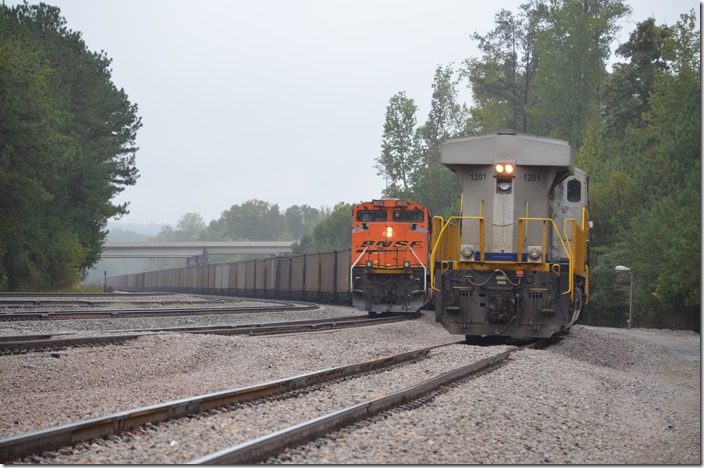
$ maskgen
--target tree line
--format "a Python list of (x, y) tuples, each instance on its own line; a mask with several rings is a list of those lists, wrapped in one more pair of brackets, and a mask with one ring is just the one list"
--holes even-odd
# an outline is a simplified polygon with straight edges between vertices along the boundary
[[(402, 90), (391, 96), (387, 105), (379, 156), (374, 169), (387, 182), (384, 192), (375, 196), (408, 198), (427, 206), (433, 214), (446, 217), (459, 214), (460, 192), (455, 175), (440, 164), (440, 147), (447, 138), (496, 132), (504, 128), (568, 141), (577, 155), (577, 166), (589, 172), (591, 218), (594, 224), (590, 240), (591, 296), (585, 323), (624, 327), (627, 313), (630, 276), (614, 272), (615, 265), (627, 265), (633, 271), (635, 326), (700, 329), (701, 235), (701, 141), (700, 40), (694, 12), (684, 12), (673, 25), (658, 24), (651, 18), (637, 24), (627, 40), (616, 49), (617, 62), (610, 65), (611, 45), (632, 9), (622, 0), (529, 0), (514, 11), (498, 10), (489, 33), (471, 35), (481, 53), (458, 64), (437, 65), (432, 83), (430, 111), (420, 125), (415, 101)], [(0, 236), (0, 290), (46, 289), (66, 285), (80, 277), (98, 258), (108, 219), (126, 213), (126, 206), (112, 204), (112, 197), (137, 181), (134, 138), (141, 124), (136, 106), (110, 82), (110, 62), (105, 53), (90, 53), (79, 34), (68, 30), (56, 7), (23, 5), (11, 8), (0, 5)], [(349, 247), (352, 205), (342, 201), (331, 209), (294, 206), (283, 211), (263, 200), (251, 200), (226, 210), (207, 225), (198, 214), (186, 213), (175, 227), (166, 226), (156, 240), (295, 240), (296, 253), (345, 249)], [(471, 91), (471, 103), (461, 103), (457, 95), (463, 86)]]
[(115, 204), (112, 198), (137, 181), (135, 136), (141, 124), (135, 104), (130, 103), (124, 90), (116, 88), (111, 79), (110, 60), (104, 52), (96, 53), (89, 50), (78, 32), (68, 30), (58, 8), (45, 5), (33, 6), (25, 4), (10, 8), (0, 4), (0, 291), (54, 290), (75, 284), (99, 258), (105, 238), (107, 219), (127, 213), (126, 204)]

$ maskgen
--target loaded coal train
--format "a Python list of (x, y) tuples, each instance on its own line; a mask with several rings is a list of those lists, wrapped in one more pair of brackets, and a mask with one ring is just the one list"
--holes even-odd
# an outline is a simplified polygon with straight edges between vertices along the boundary
[(486, 336), (541, 338), (564, 332), (580, 319), (589, 291), (588, 244), (588, 175), (575, 166), (574, 154), (567, 142), (504, 131), (497, 134), (451, 139), (444, 143), (440, 161), (457, 175), (462, 192), (461, 213), (446, 219), (431, 216), (427, 209), (408, 200), (382, 199), (361, 204), (354, 209), (351, 250), (188, 267), (112, 277), (107, 280), (112, 289), (165, 291), (350, 304), (372, 315), (383, 313), (418, 313), (424, 305), (433, 305), (436, 321), (453, 334), (463, 334), (468, 339)]
[(296, 300), (353, 305), (371, 315), (387, 313), (417, 313), (422, 306), (428, 302), (428, 263), (430, 240), (430, 215), (427, 209), (416, 203), (400, 199), (380, 199), (360, 204), (353, 211), (352, 247), (348, 250), (197, 266), (109, 277), (106, 282), (114, 290), (142, 290), (239, 296), (256, 298)]
[(351, 305), (350, 284), (350, 249), (343, 251), (249, 260), (232, 263), (202, 265), (108, 277), (105, 282), (112, 290), (133, 291), (152, 291), (233, 296), (268, 299), (278, 299)]

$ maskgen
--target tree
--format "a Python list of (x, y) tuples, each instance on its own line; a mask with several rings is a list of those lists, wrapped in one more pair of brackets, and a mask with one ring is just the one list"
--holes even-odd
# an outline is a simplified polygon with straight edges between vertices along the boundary
[(465, 104), (460, 105), (457, 101), (458, 94), (457, 90), (458, 80), (454, 78), (454, 72), (451, 66), (437, 66), (432, 87), (431, 109), (424, 125), (418, 129), (418, 134), (422, 144), (424, 165), (413, 174), (412, 181), (412, 193), (410, 197), (415, 201), (427, 207), (433, 214), (456, 214), (458, 210), (460, 192), (457, 176), (440, 163), (440, 157), (442, 144), (446, 139), (464, 134), (466, 130), (466, 123), (468, 116), (468, 110)]
[(292, 246), (292, 250), (294, 254), (326, 252), (337, 250), (345, 250), (350, 248), (352, 240), (351, 236), (353, 221), (353, 210), (354, 206), (344, 202), (340, 202), (334, 207), (330, 213), (313, 226), (311, 230), (303, 236), (299, 242), (295, 242)]
[(288, 236), (287, 234), (288, 240), (297, 240), (301, 238), (306, 231), (307, 228), (319, 221), (322, 215), (320, 211), (307, 205), (293, 205), (288, 208), (284, 214)]
[(457, 87), (459, 80), (454, 78), (454, 71), (450, 65), (444, 67), (439, 65), (436, 69), (432, 86), (433, 91), (431, 101), (431, 108), (425, 124), (419, 128), (418, 133), (424, 149), (426, 167), (440, 163), (441, 144), (448, 138), (464, 134), (468, 112), (467, 105), (457, 103), (458, 94)]
[(267, 241), (280, 240), (285, 228), (285, 220), (279, 209), (278, 205), (255, 199), (251, 199), (239, 205), (232, 205), (230, 209), (223, 212), (219, 219), (211, 222), (209, 226), (210, 233), (220, 240), (250, 240)]
[(7, 290), (56, 289), (74, 284), (99, 258), (109, 218), (127, 213), (127, 204), (113, 205), (112, 198), (137, 180), (135, 137), (142, 121), (136, 116), (137, 107), (129, 102), (124, 91), (116, 89), (110, 80), (110, 61), (104, 53), (98, 54), (90, 52), (78, 33), (67, 30), (58, 8), (42, 4), (32, 6), (25, 4), (11, 8), (0, 5), (0, 186), (0, 289)]
[(386, 109), (386, 116), (382, 138), (382, 152), (380, 157), (376, 158), (378, 174), (386, 178), (387, 184), (384, 196), (393, 197), (404, 197), (408, 194), (413, 174), (422, 166), (422, 158), (416, 128), (416, 117), (417, 107), (412, 99), (407, 97), (405, 92), (399, 92), (391, 98)]
[[(629, 41), (618, 49), (631, 61), (616, 65), (606, 87), (611, 104), (604, 106), (603, 132), (596, 127), (588, 141), (588, 153), (581, 149), (583, 161), (589, 163), (592, 181), (591, 191), (592, 217), (596, 227), (592, 232), (592, 309), (598, 309), (602, 317), (613, 321), (620, 311), (613, 308), (613, 297), (624, 297), (614, 288), (612, 270), (616, 264), (625, 264), (633, 269), (635, 281), (634, 318), (638, 326), (700, 329), (701, 235), (701, 101), (699, 52), (700, 46), (695, 15), (686, 15), (673, 27), (655, 25), (651, 19), (638, 24)], [(626, 314), (627, 305), (622, 304), (620, 312)]]
[(530, 124), (527, 111), (532, 103), (533, 85), (539, 62), (536, 50), (537, 39), (545, 28), (548, 14), (547, 6), (543, 0), (535, 0), (520, 6), (518, 17), (508, 10), (500, 10), (495, 16), (496, 27), (484, 37), (475, 32), (472, 37), (477, 43), (483, 57), (464, 60), (464, 66), (460, 72), (462, 77), (467, 78), (471, 87), (475, 104), (472, 109), (471, 127), (475, 132), (482, 133), (508, 127), (521, 132), (529, 132)]
[(559, 138), (569, 141), (573, 147), (580, 147), (585, 137), (589, 122), (600, 118), (601, 105), (599, 91), (607, 75), (606, 61), (610, 55), (609, 47), (619, 29), (618, 20), (630, 13), (630, 9), (620, 0), (553, 0), (550, 5), (547, 26), (538, 36), (536, 50), (540, 60), (535, 78), (535, 103), (530, 106), (528, 117), (532, 122), (531, 133)]
[(154, 241), (198, 241), (203, 240), (207, 237), (206, 230), (206, 226), (201, 215), (196, 213), (187, 213), (182, 215), (177, 224), (175, 229), (170, 226), (164, 226), (157, 235), (150, 240)]
[(631, 131), (638, 137), (639, 145), (634, 148), (641, 157), (635, 183), (631, 186), (642, 202), (635, 207), (633, 221), (624, 234), (624, 241), (629, 247), (630, 261), (637, 266), (641, 284), (651, 294), (643, 301), (653, 313), (652, 323), (677, 328), (685, 327), (700, 330), (701, 240), (701, 116), (700, 35), (696, 25), (696, 15), (692, 12), (681, 17), (663, 43), (662, 56), (669, 64), (657, 70), (649, 100), (650, 111), (644, 115), (645, 128)]
[(643, 121), (642, 116), (650, 110), (649, 98), (657, 76), (668, 69), (668, 64), (664, 57), (664, 45), (673, 32), (666, 26), (656, 26), (654, 18), (650, 18), (637, 25), (635, 31), (631, 33), (628, 41), (617, 48), (616, 54), (631, 60), (627, 63), (618, 63), (614, 65), (613, 70), (605, 82), (602, 94), (604, 121), (604, 129), (607, 136), (613, 139), (620, 139), (625, 137), (625, 127), (642, 127)]

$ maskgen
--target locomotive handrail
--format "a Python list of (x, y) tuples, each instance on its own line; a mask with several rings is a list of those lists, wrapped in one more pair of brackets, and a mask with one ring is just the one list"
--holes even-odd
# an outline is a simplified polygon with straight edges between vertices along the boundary
[(354, 268), (361, 259), (364, 254), (369, 247), (367, 245), (359, 256), (354, 262), (350, 268), (350, 292), (355, 291), (355, 290), (353, 286), (354, 282), (353, 271)]
[[(586, 277), (586, 249), (582, 246), (586, 246), (586, 239), (588, 228), (587, 210), (583, 207), (582, 212), (582, 218), (581, 227), (577, 220), (573, 218), (569, 218), (565, 219), (563, 229), (566, 239), (570, 240), (567, 231), (567, 224), (569, 220), (573, 223), (572, 234), (572, 243), (567, 242), (575, 262), (575, 273)], [(577, 263), (578, 258), (584, 261), (583, 263)]]
[(569, 238), (567, 230), (567, 223), (571, 221), (573, 224), (572, 235), (573, 243), (574, 241), (574, 236), (575, 232), (574, 227), (575, 227), (577, 222), (576, 219), (572, 218), (565, 218), (563, 222), (563, 232), (564, 236), (567, 241), (567, 246), (569, 247), (571, 254), (572, 252), (572, 246), (569, 241)]
[[(542, 251), (545, 252), (547, 235), (546, 228), (546, 223), (550, 222), (567, 256), (569, 269), (568, 282), (568, 290), (561, 294), (564, 295), (570, 294), (571, 299), (573, 299), (574, 279), (574, 261), (571, 249), (566, 244), (553, 218), (542, 218), (522, 217), (517, 219), (519, 232), (517, 250), (519, 260), (520, 260), (522, 251), (522, 238), (523, 224), (532, 221), (543, 221), (542, 247)], [(430, 261), (430, 265), (435, 265), (435, 258), (445, 231), (453, 220), (478, 220), (480, 240), (479, 244), (480, 262), (493, 263), (504, 263), (502, 262), (485, 262), (484, 235), (484, 216), (452, 216), (446, 221), (441, 217), (435, 217), (442, 221), (442, 227), (431, 252)], [(430, 277), (430, 285), (431, 291), (440, 291), (435, 285), (435, 268), (431, 268)]]
[[(428, 266), (424, 265), (422, 261), (418, 256), (414, 250), (409, 246), (405, 247), (411, 252), (418, 262), (423, 268), (423, 279), (424, 283), (422, 292), (427, 290), (427, 286)], [(362, 290), (355, 290), (353, 286), (354, 282), (353, 271), (354, 268), (359, 262), (368, 248), (370, 247), (367, 245), (359, 256), (350, 267), (350, 291), (360, 292)]]
[(427, 291), (427, 284), (428, 268), (423, 263), (412, 248), (408, 245), (407, 247), (411, 252), (417, 260), (419, 264), (423, 267), (424, 274), (423, 275), (424, 282), (423, 289), (424, 292)]
[[(480, 248), (480, 262), (484, 261), (484, 216), (455, 216), (451, 217), (445, 222), (442, 217), (436, 216), (435, 218), (439, 219), (442, 223), (442, 227), (434, 243), (430, 258), (430, 265), (435, 266), (435, 257), (438, 248), (441, 244), (441, 240), (448, 225), (450, 225), (452, 220), (463, 220), (461, 219), (475, 220), (479, 220)], [(441, 291), (434, 286), (434, 273), (435, 269), (433, 266), (430, 270), (430, 285), (431, 291)]]
[[(518, 218), (519, 222), (519, 231), (522, 221), (543, 221), (544, 224), (549, 221), (553, 227), (555, 233), (560, 241), (562, 247), (567, 255), (568, 261), (568, 290), (561, 294), (564, 295), (570, 294), (570, 298), (573, 299), (574, 268), (574, 262), (571, 250), (567, 246), (553, 218)], [(543, 234), (543, 252), (545, 252), (546, 233), (544, 229)], [(519, 236), (519, 250), (521, 240)]]

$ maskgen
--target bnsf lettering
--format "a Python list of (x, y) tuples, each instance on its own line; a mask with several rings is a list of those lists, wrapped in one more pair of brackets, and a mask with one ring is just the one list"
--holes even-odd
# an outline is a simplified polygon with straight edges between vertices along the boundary
[(413, 248), (417, 246), (422, 246), (423, 242), (421, 241), (414, 241), (409, 243), (407, 240), (387, 241), (381, 241), (367, 240), (362, 243), (361, 247), (367, 247), (378, 246), (386, 248), (391, 247), (409, 247)]

